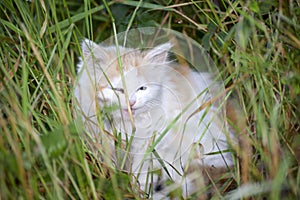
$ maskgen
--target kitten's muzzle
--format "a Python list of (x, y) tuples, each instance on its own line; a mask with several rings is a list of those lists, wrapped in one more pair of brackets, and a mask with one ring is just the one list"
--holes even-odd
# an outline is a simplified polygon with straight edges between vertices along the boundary
[(129, 100), (129, 102), (131, 109), (134, 109), (132, 108), (135, 104), (136, 102), (136, 100), (131, 100), (133, 99)]

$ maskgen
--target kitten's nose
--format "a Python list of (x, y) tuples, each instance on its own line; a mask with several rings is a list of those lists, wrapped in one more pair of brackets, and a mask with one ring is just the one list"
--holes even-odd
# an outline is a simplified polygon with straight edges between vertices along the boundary
[(129, 101), (130, 107), (132, 107), (136, 102), (137, 101), (132, 99), (130, 100)]

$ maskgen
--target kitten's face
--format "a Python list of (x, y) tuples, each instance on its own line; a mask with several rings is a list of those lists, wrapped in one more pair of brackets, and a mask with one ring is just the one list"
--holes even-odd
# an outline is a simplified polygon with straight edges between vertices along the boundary
[(126, 85), (126, 91), (122, 83), (121, 77), (115, 77), (110, 80), (111, 85), (107, 85), (97, 92), (98, 96), (99, 104), (102, 105), (115, 107), (116, 110), (113, 113), (114, 117), (121, 117), (121, 112), (125, 118), (129, 118), (128, 106), (125, 93), (127, 92), (128, 98), (128, 102), (130, 106), (133, 116), (135, 116), (148, 111), (155, 108), (160, 105), (162, 84), (161, 80), (157, 79), (149, 80), (145, 71), (150, 71), (142, 69), (146, 67), (142, 67), (124, 72), (124, 77)]
[[(162, 86), (168, 62), (167, 57), (168, 51), (172, 46), (168, 43), (142, 52), (139, 50), (120, 47), (121, 62), (123, 69), (124, 79), (126, 87), (122, 84), (121, 73), (119, 67), (119, 63), (117, 58), (116, 47), (102, 47), (93, 43), (92, 46), (83, 46), (83, 55), (91, 74), (95, 74), (96, 81), (95, 85), (97, 90), (97, 97), (100, 107), (111, 108), (111, 113), (115, 118), (119, 118), (123, 115), (124, 119), (129, 119), (129, 113), (128, 108), (130, 107), (134, 117), (154, 109), (158, 107), (161, 103), (161, 96)], [(128, 101), (126, 98), (126, 92), (128, 96)], [(127, 101), (130, 106), (128, 107)]]

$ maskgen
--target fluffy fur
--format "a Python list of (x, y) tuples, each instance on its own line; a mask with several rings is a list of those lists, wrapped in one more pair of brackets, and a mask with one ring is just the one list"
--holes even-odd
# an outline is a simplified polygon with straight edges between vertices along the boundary
[[(112, 46), (104, 47), (85, 39), (82, 43), (82, 57), (77, 69), (79, 76), (78, 82), (75, 89), (75, 93), (86, 129), (100, 144), (104, 140), (111, 145), (109, 154), (113, 160), (117, 159), (115, 155), (114, 137), (107, 137), (108, 133), (112, 134), (114, 132), (121, 133), (122, 141), (129, 141), (133, 137), (130, 148), (130, 154), (127, 160), (126, 169), (135, 175), (142, 190), (151, 195), (156, 200), (168, 194), (173, 188), (167, 188), (164, 183), (167, 180), (171, 180), (178, 186), (182, 187), (182, 192), (185, 197), (198, 190), (205, 181), (201, 172), (205, 167), (209, 171), (224, 170), (232, 165), (231, 153), (221, 153), (229, 148), (226, 141), (230, 135), (227, 131), (226, 124), (218, 117), (217, 108), (211, 107), (192, 114), (198, 107), (211, 98), (210, 93), (206, 90), (212, 83), (209, 73), (198, 73), (185, 66), (177, 64), (168, 60), (168, 53), (172, 47), (169, 42), (144, 51), (129, 48)], [(98, 116), (106, 116), (102, 125)]]

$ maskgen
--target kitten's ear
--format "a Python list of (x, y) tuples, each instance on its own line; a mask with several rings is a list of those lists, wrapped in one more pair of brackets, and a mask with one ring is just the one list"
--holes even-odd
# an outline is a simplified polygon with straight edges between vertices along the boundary
[(153, 63), (163, 63), (168, 62), (168, 51), (171, 49), (172, 45), (171, 43), (166, 43), (155, 47), (152, 49), (147, 51), (144, 58), (149, 61)]
[(94, 50), (98, 45), (92, 41), (88, 39), (84, 39), (81, 44), (81, 46), (83, 57), (87, 57), (91, 55), (92, 53), (93, 55)]
[(101, 46), (97, 44), (90, 40), (86, 39), (82, 41), (81, 46), (83, 57), (85, 59), (94, 59), (98, 62), (104, 62), (108, 60), (109, 58), (109, 54), (106, 47)]

